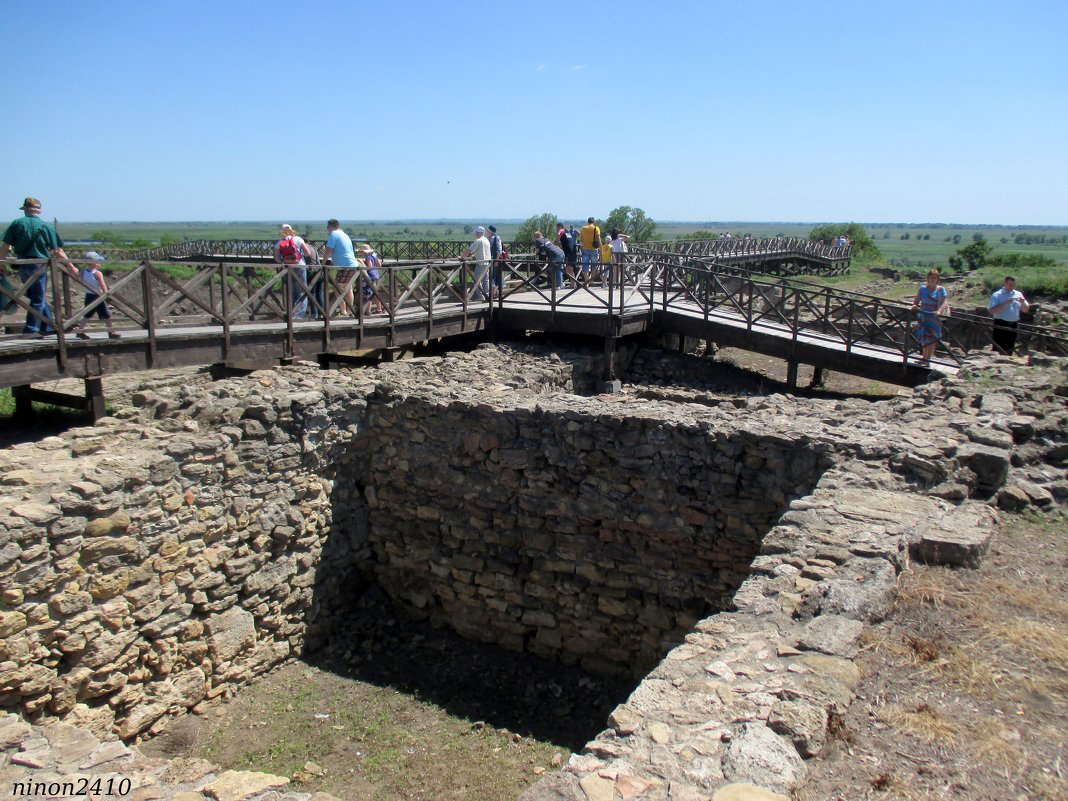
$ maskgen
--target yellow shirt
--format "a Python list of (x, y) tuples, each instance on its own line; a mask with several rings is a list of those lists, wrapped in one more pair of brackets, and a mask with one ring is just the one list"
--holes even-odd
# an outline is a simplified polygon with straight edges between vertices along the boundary
[(597, 238), (600, 238), (601, 234), (599, 227), (594, 224), (588, 224), (580, 229), (580, 245), (582, 249), (590, 250), (595, 248), (595, 242)]
[(613, 261), (612, 248), (610, 240), (604, 240), (600, 249), (600, 261), (603, 263), (608, 263)]

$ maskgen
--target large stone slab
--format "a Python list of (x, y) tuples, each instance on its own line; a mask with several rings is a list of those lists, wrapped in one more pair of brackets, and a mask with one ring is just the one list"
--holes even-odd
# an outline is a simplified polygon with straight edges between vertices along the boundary
[(990, 545), (998, 519), (997, 511), (988, 506), (974, 502), (966, 502), (938, 520), (931, 521), (920, 529), (917, 537), (910, 543), (910, 552), (913, 558), (923, 563), (958, 567), (977, 568)]
[(732, 739), (727, 748), (723, 758), (724, 775), (730, 780), (765, 787), (776, 791), (789, 792), (805, 775), (807, 768), (795, 748), (763, 724), (744, 724), (740, 734)]
[(798, 641), (798, 647), (804, 650), (815, 651), (830, 655), (852, 659), (858, 653), (860, 640), (865, 625), (854, 619), (832, 614), (819, 615), (807, 624)]

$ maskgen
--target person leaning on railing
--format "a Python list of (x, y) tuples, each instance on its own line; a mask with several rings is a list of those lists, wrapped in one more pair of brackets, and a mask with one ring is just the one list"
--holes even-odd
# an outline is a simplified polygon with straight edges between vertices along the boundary
[(24, 286), (25, 295), (32, 311), (28, 311), (23, 331), (23, 338), (38, 338), (55, 333), (53, 313), (47, 299), (47, 270), (43, 270), (37, 277), (32, 277), (49, 258), (58, 258), (70, 263), (62, 247), (62, 240), (54, 228), (38, 218), (42, 207), (40, 199), (27, 196), (21, 208), (24, 212), (24, 216), (13, 221), (5, 231), (0, 249), (0, 261), (6, 260), (13, 249), (16, 259), (40, 259), (38, 263), (18, 264), (18, 274)]

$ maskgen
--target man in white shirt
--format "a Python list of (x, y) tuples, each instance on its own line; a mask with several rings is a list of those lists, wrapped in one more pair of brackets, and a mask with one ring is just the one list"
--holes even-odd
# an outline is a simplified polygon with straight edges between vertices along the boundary
[(1003, 287), (992, 294), (988, 310), (994, 318), (993, 341), (996, 349), (1012, 356), (1015, 347), (1018, 325), (1021, 313), (1027, 313), (1032, 307), (1023, 294), (1015, 288), (1016, 282), (1014, 276), (1005, 276)]
[(489, 270), (491, 259), (491, 250), (489, 241), (485, 236), (485, 229), (480, 226), (475, 229), (475, 238), (461, 259), (474, 258), (473, 285), (471, 293), (471, 300), (485, 300), (489, 298), (490, 291), (489, 280)]

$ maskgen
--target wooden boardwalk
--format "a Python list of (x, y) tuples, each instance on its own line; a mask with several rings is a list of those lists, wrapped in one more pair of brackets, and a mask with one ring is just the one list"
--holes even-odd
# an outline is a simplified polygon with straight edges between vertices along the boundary
[[(614, 347), (619, 338), (637, 334), (689, 336), (785, 359), (794, 378), (799, 363), (905, 385), (927, 381), (931, 371), (915, 364), (918, 347), (911, 334), (915, 314), (903, 303), (843, 291), (789, 277), (747, 272), (744, 266), (718, 264), (722, 255), (637, 252), (615, 280), (574, 288), (549, 288), (547, 264), (520, 258), (508, 266), (506, 291), (491, 303), (475, 296), (470, 265), (450, 259), (388, 266), (372, 292), (386, 311), (378, 315), (357, 307), (355, 317), (341, 316), (342, 298), (351, 289), (359, 296), (366, 272), (329, 270), (323, 302), (309, 301), (309, 312), (323, 319), (299, 319), (288, 312), (308, 287), (295, 271), (282, 265), (183, 264), (185, 278), (176, 278), (165, 266), (143, 261), (112, 281), (107, 298), (123, 338), (113, 340), (97, 328), (86, 341), (72, 336), (87, 314), (80, 301), (85, 286), (63, 264), (49, 263), (49, 295), (60, 322), (58, 334), (38, 340), (0, 335), (0, 386), (25, 387), (62, 378), (83, 378), (92, 383), (107, 374), (156, 368), (241, 363), (264, 365), (300, 359), (317, 360), (324, 365), (376, 349), (393, 349), (475, 333), (506, 335), (534, 330), (604, 338), (607, 377), (612, 377)], [(990, 319), (958, 314), (944, 322), (944, 338), (931, 369), (951, 374), (969, 351), (989, 346)], [(1022, 338), (1034, 349), (1068, 355), (1067, 333), (1022, 327)], [(24, 288), (0, 293), (21, 306), (2, 320), (19, 328), (27, 305)], [(767, 258), (800, 260), (796, 249), (765, 254)], [(825, 253), (816, 253), (817, 267), (832, 259)]]

